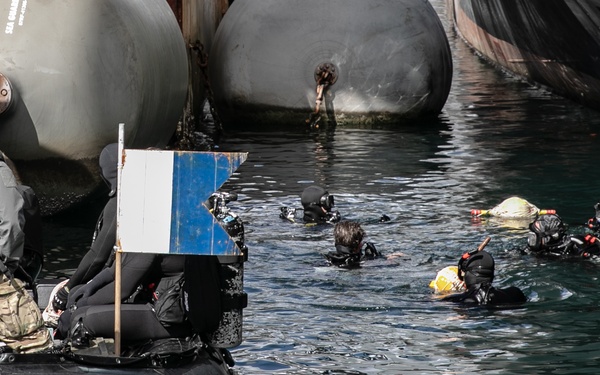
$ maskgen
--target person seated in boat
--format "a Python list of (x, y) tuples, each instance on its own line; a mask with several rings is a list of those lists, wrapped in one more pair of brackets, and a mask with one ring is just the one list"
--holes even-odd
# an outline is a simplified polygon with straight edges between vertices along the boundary
[(25, 282), (28, 288), (32, 288), (43, 266), (43, 246), (42, 223), (38, 199), (33, 189), (26, 185), (22, 184), (14, 163), (0, 150), (0, 177), (2, 181), (0, 188), (0, 211), (2, 215), (0, 219), (0, 260), (4, 263), (11, 275)]
[(33, 290), (43, 266), (43, 256), (44, 252), (43, 239), (42, 220), (37, 196), (31, 187), (23, 185), (18, 186), (24, 200), (23, 212), (25, 219), (25, 224), (23, 228), (25, 236), (24, 241), (24, 251), (23, 256), (20, 260), (20, 265), (15, 274), (16, 277), (26, 282), (28, 287)]
[[(0, 327), (0, 353), (33, 353), (47, 349), (53, 344), (43, 321), (40, 310), (35, 300), (37, 296), (34, 281), (42, 266), (42, 250), (41, 221), (37, 199), (31, 188), (21, 184), (15, 166), (6, 155), (0, 150), (0, 309), (2, 316)], [(27, 282), (33, 293), (33, 298), (26, 289)]]
[[(143, 253), (123, 253), (121, 267), (121, 292), (122, 302), (120, 306), (121, 334), (123, 343), (134, 347), (138, 343), (171, 338), (188, 338), (199, 334), (205, 344), (204, 338), (220, 327), (223, 312), (242, 307), (243, 298), (227, 296), (225, 307), (222, 292), (226, 288), (230, 287), (223, 284), (222, 277), (229, 277), (221, 274), (221, 264), (216, 256), (147, 254)], [(115, 293), (115, 262), (109, 267), (104, 269), (89, 282), (76, 290), (69, 296), (68, 307), (60, 316), (55, 335), (56, 339), (69, 339), (75, 347), (88, 347), (92, 338), (114, 338)], [(232, 319), (224, 324), (236, 325), (241, 323)]]
[(99, 164), (101, 171), (101, 176), (110, 189), (108, 196), (110, 196), (102, 211), (97, 221), (90, 248), (79, 264), (76, 270), (64, 286), (56, 292), (52, 301), (52, 308), (55, 312), (64, 311), (69, 297), (69, 293), (75, 288), (88, 282), (105, 267), (110, 260), (116, 241), (117, 215), (117, 194), (116, 196), (117, 182), (118, 144), (114, 143), (104, 147), (99, 157)]
[[(334, 210), (334, 196), (329, 194), (327, 190), (319, 186), (313, 185), (304, 189), (301, 195), (301, 203), (303, 207), (302, 212), (302, 220), (306, 223), (310, 224), (333, 223), (339, 222), (342, 219), (340, 213), (336, 210)], [(294, 222), (298, 213), (296, 209), (282, 206), (280, 216), (282, 218)]]
[[(191, 327), (179, 311), (179, 320), (167, 323), (163, 322), (160, 314), (164, 313), (168, 316), (169, 312), (157, 308), (158, 301), (168, 297), (162, 291), (169, 288), (165, 285), (182, 282), (186, 256), (178, 255), (164, 255), (137, 253), (124, 253), (122, 257), (121, 286), (122, 297), (125, 302), (121, 306), (121, 330), (123, 339), (132, 342), (150, 339), (159, 339), (173, 337), (185, 337), (190, 335)], [(70, 338), (79, 346), (85, 346), (91, 337), (114, 337), (115, 285), (115, 263), (109, 267), (104, 269), (87, 283), (70, 294), (67, 308), (60, 316), (55, 338), (61, 339)], [(177, 302), (171, 308), (181, 307)], [(171, 315), (177, 315), (173, 311)]]
[(567, 227), (559, 216), (555, 214), (539, 215), (529, 226), (530, 231), (527, 238), (527, 246), (528, 250), (537, 255), (555, 257), (575, 257), (588, 258), (600, 255), (600, 239), (594, 234), (586, 234), (568, 235)]
[(381, 256), (380, 252), (378, 251), (373, 243), (364, 241), (366, 234), (359, 223), (352, 221), (339, 221), (334, 228), (334, 235), (335, 251), (331, 251), (324, 255), (329, 264), (343, 268), (352, 268), (359, 267), (362, 261), (374, 259)]
[(470, 305), (496, 306), (505, 305), (516, 305), (526, 302), (526, 298), (522, 291), (517, 287), (495, 288), (492, 284), (494, 278), (495, 264), (493, 257), (486, 250), (477, 250), (463, 254), (458, 263), (457, 270), (457, 277), (465, 283), (466, 291), (464, 292), (443, 297), (441, 301), (447, 301)]

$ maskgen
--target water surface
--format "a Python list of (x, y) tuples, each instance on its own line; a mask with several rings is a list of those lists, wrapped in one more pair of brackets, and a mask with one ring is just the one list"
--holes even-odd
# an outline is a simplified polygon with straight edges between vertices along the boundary
[[(247, 151), (250, 156), (224, 188), (237, 191), (240, 199), (230, 205), (244, 219), (250, 257), (245, 266), (245, 290), (249, 296), (249, 305), (244, 311), (244, 344), (232, 350), (239, 374), (471, 374), (540, 374), (597, 373), (600, 269), (596, 261), (566, 262), (539, 259), (521, 251), (526, 244), (527, 223), (471, 219), (469, 211), (474, 208), (490, 208), (509, 196), (518, 195), (543, 208), (556, 209), (573, 231), (583, 231), (581, 224), (594, 214), (593, 205), (600, 200), (597, 167), (600, 125), (598, 113), (520, 81), (487, 65), (458, 38), (446, 20), (444, 0), (432, 1), (446, 26), (454, 58), (454, 81), (450, 96), (439, 121), (411, 126), (374, 128), (348, 127), (312, 132), (227, 132), (217, 145), (220, 151)], [(361, 221), (371, 240), (384, 253), (401, 252), (406, 255), (392, 260), (381, 259), (366, 263), (361, 269), (348, 271), (326, 267), (322, 255), (333, 248), (332, 226), (307, 227), (282, 221), (277, 215), (281, 206), (300, 207), (299, 195), (304, 187), (314, 183), (324, 186), (336, 197), (336, 206), (344, 218)], [(439, 269), (456, 263), (462, 252), (473, 250), (488, 235), (492, 239), (487, 249), (496, 259), (496, 286), (518, 285), (529, 299), (522, 308), (509, 310), (466, 309), (436, 300), (427, 285)], [(70, 219), (58, 218), (47, 223), (49, 255), (45, 271), (49, 276), (71, 272), (91, 240), (91, 232), (101, 203)], [(383, 213), (392, 220), (379, 224), (378, 220)]]

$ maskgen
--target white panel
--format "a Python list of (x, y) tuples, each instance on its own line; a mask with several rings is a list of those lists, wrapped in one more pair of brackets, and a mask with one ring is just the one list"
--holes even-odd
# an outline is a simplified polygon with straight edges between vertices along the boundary
[(172, 200), (172, 182), (174, 153), (170, 151), (148, 150), (136, 150), (126, 149), (120, 183), (119, 194), (118, 240), (122, 251), (127, 252), (162, 253), (169, 253), (170, 239)]

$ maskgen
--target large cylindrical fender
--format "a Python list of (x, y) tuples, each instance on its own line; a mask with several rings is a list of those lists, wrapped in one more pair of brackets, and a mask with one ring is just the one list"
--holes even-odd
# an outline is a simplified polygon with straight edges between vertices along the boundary
[(452, 60), (447, 38), (439, 17), (427, 0), (236, 0), (229, 9), (218, 28), (210, 55), (209, 70), (217, 110), (225, 126), (242, 127), (275, 122), (291, 126), (304, 123), (310, 112), (316, 110), (316, 74), (325, 66), (331, 66), (335, 71), (335, 82), (326, 88), (322, 110), (335, 115), (336, 123), (351, 122), (365, 123), (437, 115), (442, 109), (449, 93), (452, 77)]
[(105, 145), (117, 140), (119, 123), (125, 123), (125, 138), (127, 146), (132, 148), (165, 145), (173, 134), (183, 110), (188, 86), (188, 59), (181, 31), (171, 9), (165, 0), (104, 0), (84, 1), (10, 0), (0, 3), (0, 74), (10, 83), (13, 94), (9, 108), (0, 112), (0, 148), (15, 161), (25, 182), (33, 187), (44, 202), (66, 192), (84, 194), (97, 186), (99, 179), (96, 158)]
[(186, 93), (188, 75), (186, 49), (180, 29), (170, 8), (164, 0), (100, 0), (85, 2), (75, 0), (59, 1), (25, 0), (3, 1), (0, 11), (0, 72), (9, 79), (22, 98), (21, 108), (0, 119), (0, 147), (14, 159), (30, 159), (48, 156), (63, 156), (69, 158), (89, 157), (108, 143), (116, 140), (118, 123), (125, 123), (125, 135), (130, 146), (154, 146), (167, 143), (181, 114)]

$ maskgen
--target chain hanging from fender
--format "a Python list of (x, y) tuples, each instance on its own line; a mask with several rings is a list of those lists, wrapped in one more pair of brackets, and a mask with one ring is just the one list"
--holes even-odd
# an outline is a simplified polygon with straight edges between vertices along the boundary
[(204, 86), (209, 104), (210, 111), (213, 118), (214, 124), (220, 135), (222, 132), (222, 123), (214, 105), (214, 98), (212, 89), (210, 85), (208, 74), (208, 55), (203, 45), (200, 41), (196, 41), (196, 43), (189, 46), (197, 55), (197, 64), (200, 68), (202, 74), (203, 82), (202, 82)]
[(194, 117), (192, 108), (193, 104), (192, 83), (191, 85), (191, 81), (188, 85), (188, 94), (182, 118), (178, 121), (176, 131), (176, 148), (179, 150), (192, 150), (194, 142), (194, 135), (193, 133), (195, 129), (194, 122)]
[(321, 117), (320, 114), (320, 107), (323, 101), (323, 98), (328, 87), (334, 84), (337, 80), (337, 73), (334, 65), (330, 63), (323, 63), (318, 66), (315, 71), (316, 91), (316, 104), (314, 112), (311, 113), (306, 121), (310, 128), (318, 128)]

